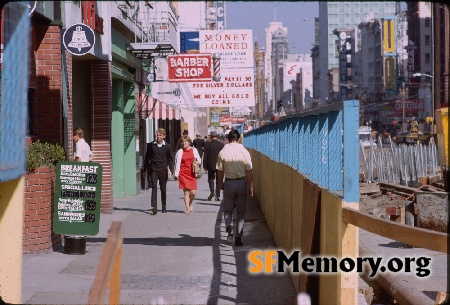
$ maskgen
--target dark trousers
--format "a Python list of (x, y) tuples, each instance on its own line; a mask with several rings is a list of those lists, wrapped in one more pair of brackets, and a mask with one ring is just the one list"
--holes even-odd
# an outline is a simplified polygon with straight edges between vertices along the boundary
[(245, 179), (240, 180), (225, 180), (224, 186), (223, 199), (222, 203), (225, 225), (226, 229), (229, 225), (233, 225), (233, 218), (234, 210), (236, 207), (237, 215), (237, 222), (236, 237), (242, 237), (245, 220), (246, 211), (247, 195), (247, 183)]
[[(220, 183), (219, 183), (217, 170), (208, 170), (208, 180), (211, 193), (215, 193), (216, 198), (220, 197)], [(215, 191), (214, 188), (214, 179), (215, 181)]]
[(151, 170), (150, 177), (151, 175), (152, 193), (151, 200), (151, 204), (152, 208), (156, 208), (157, 206), (157, 183), (159, 180), (159, 184), (161, 191), (161, 192), (162, 209), (166, 209), (166, 186), (168, 179), (168, 171), (166, 167), (165, 169), (155, 170)]

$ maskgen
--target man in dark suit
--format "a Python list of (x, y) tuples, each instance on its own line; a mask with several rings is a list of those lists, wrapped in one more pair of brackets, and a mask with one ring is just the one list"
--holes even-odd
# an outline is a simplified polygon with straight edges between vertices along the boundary
[(166, 133), (163, 128), (159, 128), (156, 133), (156, 141), (147, 144), (147, 151), (145, 156), (144, 173), (146, 173), (149, 169), (151, 178), (152, 190), (151, 203), (153, 216), (157, 214), (157, 182), (159, 181), (161, 191), (162, 213), (166, 213), (166, 186), (168, 178), (168, 169), (173, 173), (173, 159), (171, 145), (165, 141)]
[(220, 201), (220, 191), (219, 180), (217, 176), (217, 171), (216, 167), (217, 159), (219, 153), (222, 149), (224, 147), (224, 143), (218, 139), (218, 133), (215, 131), (211, 131), (210, 135), (211, 137), (211, 142), (207, 143), (205, 147), (205, 151), (204, 155), (203, 166), (204, 170), (208, 172), (208, 181), (210, 190), (210, 194), (207, 200), (211, 200), (215, 196), (215, 201)]
[(197, 139), (193, 140), (193, 145), (197, 150), (199, 154), (201, 159), (203, 160), (204, 149), (205, 147), (205, 142), (199, 133), (196, 134), (196, 138)]

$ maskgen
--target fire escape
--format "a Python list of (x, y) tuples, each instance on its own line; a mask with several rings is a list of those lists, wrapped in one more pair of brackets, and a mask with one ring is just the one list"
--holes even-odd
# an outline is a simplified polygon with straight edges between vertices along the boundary
[(141, 1), (117, 1), (118, 8), (113, 17), (119, 21), (134, 32), (134, 42), (127, 44), (127, 50), (138, 58), (143, 60), (144, 66), (150, 66), (154, 63), (154, 59), (158, 57), (164, 58), (172, 54), (176, 54), (177, 38), (177, 18), (169, 2)]

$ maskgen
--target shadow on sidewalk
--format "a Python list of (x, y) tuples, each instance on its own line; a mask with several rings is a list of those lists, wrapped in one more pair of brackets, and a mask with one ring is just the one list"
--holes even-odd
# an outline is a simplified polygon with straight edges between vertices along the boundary
[[(180, 238), (157, 237), (155, 238), (123, 238), (123, 244), (136, 244), (158, 246), (175, 246), (184, 247), (199, 246), (197, 247), (212, 246), (215, 239), (204, 237), (193, 237), (189, 235), (185, 234), (179, 234)], [(87, 237), (85, 241), (92, 243), (102, 243), (106, 242), (106, 238)]]
[[(227, 234), (222, 221), (222, 208), (217, 214), (217, 218), (215, 226), (215, 233), (212, 258), (214, 269), (207, 304), (217, 304), (225, 302), (230, 302), (234, 304), (296, 304), (296, 294), (295, 289), (289, 275), (269, 274), (252, 274), (248, 271), (250, 264), (248, 260), (248, 255), (251, 251), (256, 250), (274, 249), (276, 247), (269, 229), (258, 203), (256, 199), (247, 201), (247, 208), (243, 239), (244, 247), (238, 247), (226, 244), (226, 238)], [(233, 215), (235, 227), (236, 215)]]

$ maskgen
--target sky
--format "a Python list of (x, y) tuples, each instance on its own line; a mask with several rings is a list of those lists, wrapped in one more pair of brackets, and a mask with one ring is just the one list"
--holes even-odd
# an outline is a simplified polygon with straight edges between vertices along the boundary
[(226, 1), (226, 29), (253, 29), (253, 39), (257, 39), (260, 48), (265, 46), (265, 28), (269, 26), (269, 23), (275, 21), (282, 22), (283, 27), (288, 27), (289, 53), (304, 54), (310, 54), (314, 43), (314, 18), (319, 16), (319, 2), (314, 1), (308, 2), (287, 2), (231, 1)]

